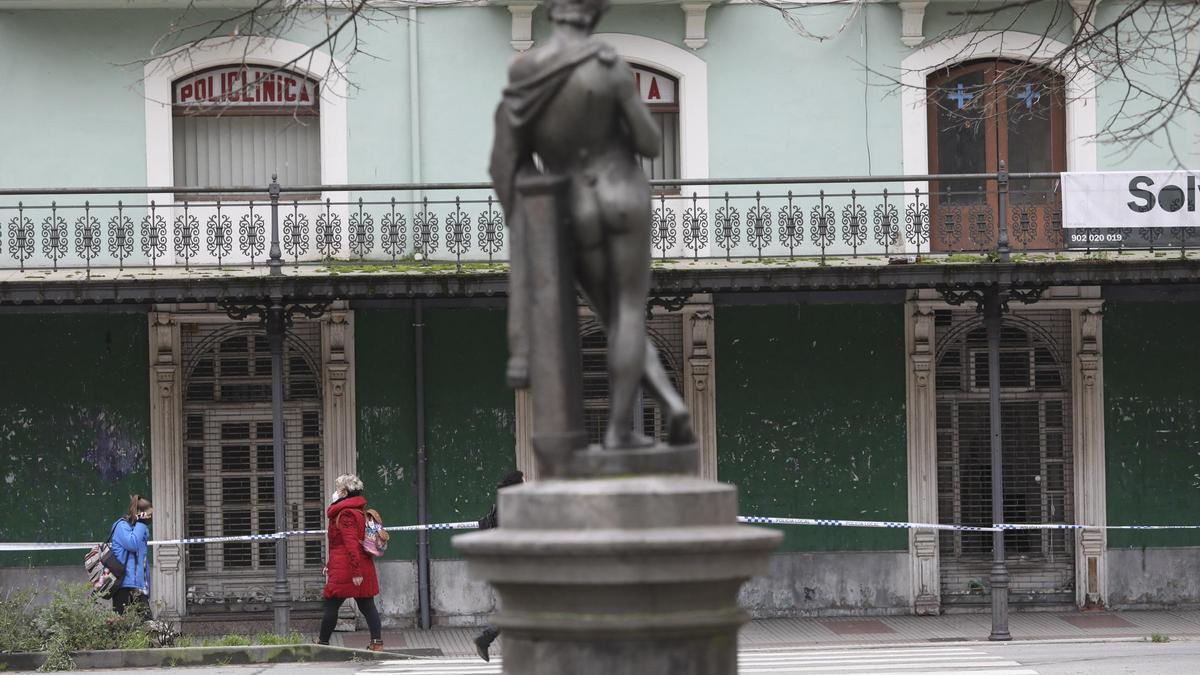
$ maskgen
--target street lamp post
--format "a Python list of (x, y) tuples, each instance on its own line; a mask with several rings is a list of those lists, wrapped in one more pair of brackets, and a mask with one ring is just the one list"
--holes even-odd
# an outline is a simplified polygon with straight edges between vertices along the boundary
[[(1003, 309), (998, 285), (992, 284), (984, 293), (983, 303), (988, 349), (988, 381), (990, 427), (992, 520), (995, 527), (1004, 522), (1003, 452), (1000, 389), (999, 347)], [(990, 577), (992, 605), (992, 626), (989, 639), (995, 641), (1011, 640), (1008, 624), (1008, 594), (1010, 578), (1006, 563), (1004, 531), (998, 530), (993, 533), (993, 561)]]
[[(275, 533), (281, 533), (287, 530), (286, 511), (286, 479), (285, 464), (286, 456), (283, 405), (283, 351), (286, 326), (286, 313), (282, 297), (276, 293), (272, 298), (266, 316), (266, 324), (271, 360), (272, 416), (273, 445), (274, 519)], [(287, 576), (287, 540), (278, 536), (275, 540), (275, 579), (272, 603), (274, 615), (274, 629), (277, 635), (287, 635), (289, 631), (290, 615), (290, 594)]]

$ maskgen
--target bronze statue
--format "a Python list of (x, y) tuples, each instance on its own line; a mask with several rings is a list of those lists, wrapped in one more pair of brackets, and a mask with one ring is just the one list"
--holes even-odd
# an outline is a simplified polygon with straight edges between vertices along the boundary
[[(532, 281), (533, 270), (552, 264), (545, 249), (533, 245), (540, 236), (565, 236), (566, 242), (559, 250), (570, 258), (570, 276), (605, 328), (608, 339), (608, 370), (610, 381), (610, 410), (603, 446), (624, 449), (652, 446), (654, 441), (635, 431), (641, 383), (660, 401), (666, 420), (668, 443), (678, 446), (694, 443), (687, 406), (670, 381), (646, 332), (646, 304), (650, 281), (651, 196), (649, 183), (636, 155), (652, 157), (660, 153), (660, 132), (639, 95), (631, 69), (611, 48), (591, 35), (609, 0), (549, 0), (548, 11), (553, 33), (548, 41), (515, 58), (509, 69), (509, 82), (495, 116), (496, 131), (490, 171), (510, 228), (509, 383), (518, 388), (530, 386), (530, 358), (539, 358), (534, 331), (571, 330), (577, 342), (577, 315), (557, 316), (557, 326), (535, 325), (531, 310), (539, 282)], [(542, 219), (551, 223), (533, 223), (523, 202), (522, 182), (539, 178), (558, 179), (556, 217)]]

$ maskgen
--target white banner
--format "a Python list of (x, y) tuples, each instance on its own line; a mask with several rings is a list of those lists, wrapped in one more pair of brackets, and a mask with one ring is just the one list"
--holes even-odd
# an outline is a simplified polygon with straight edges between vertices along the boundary
[(1175, 171), (1062, 173), (1063, 213), (1063, 227), (1067, 229), (1128, 229), (1200, 227), (1200, 215), (1197, 211), (1197, 172)]

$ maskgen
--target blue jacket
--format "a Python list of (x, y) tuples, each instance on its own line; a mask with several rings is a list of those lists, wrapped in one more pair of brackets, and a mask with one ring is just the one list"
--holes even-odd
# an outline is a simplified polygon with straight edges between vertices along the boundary
[(114, 524), (111, 543), (113, 552), (117, 559), (126, 565), (126, 573), (120, 587), (140, 589), (148, 593), (148, 548), (149, 530), (145, 523), (139, 521), (131, 526), (123, 517)]

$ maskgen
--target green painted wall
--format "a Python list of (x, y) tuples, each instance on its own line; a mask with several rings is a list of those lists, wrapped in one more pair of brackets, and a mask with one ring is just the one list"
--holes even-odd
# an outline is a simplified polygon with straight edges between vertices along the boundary
[[(1196, 337), (1200, 332), (1200, 305), (1172, 303), (1115, 303), (1106, 305), (1104, 322), (1105, 436), (1108, 521), (1112, 524), (1195, 524), (1200, 513), (1200, 380), (1200, 352), (1196, 348)], [(1107, 537), (1111, 548), (1150, 546), (1200, 546), (1200, 531), (1128, 531), (1112, 530)]]
[[(413, 321), (411, 312), (406, 310), (368, 311), (355, 311), (355, 329), (357, 428), (357, 469), (366, 486), (366, 495), (373, 506), (379, 509), (387, 525), (415, 524), (417, 520), (417, 503), (415, 485), (416, 454)], [(388, 559), (415, 558), (415, 534), (395, 534), (389, 546)]]
[[(427, 436), (429, 457), (430, 517), (433, 522), (476, 521), (488, 512), (495, 500), (496, 484), (503, 474), (515, 468), (515, 396), (503, 380), (508, 351), (505, 333), (506, 312), (502, 310), (439, 309), (426, 312), (427, 362)], [(431, 555), (436, 558), (457, 557), (446, 531), (432, 534)]]
[[(739, 512), (746, 515), (884, 520), (906, 520), (907, 507), (904, 361), (902, 307), (886, 305), (786, 305), (755, 307), (717, 306), (716, 311), (716, 389), (719, 480), (739, 486)], [(908, 544), (904, 531), (848, 528), (785, 527), (785, 541), (779, 551), (904, 550)]]
[[(495, 497), (495, 484), (504, 473), (515, 468), (515, 397), (502, 380), (507, 353), (503, 310), (467, 309), (425, 309), (426, 428), (430, 522), (478, 520), (490, 509)], [(361, 310), (356, 312), (356, 389), (358, 409), (358, 470), (366, 482), (369, 500), (380, 508), (388, 524), (411, 524), (417, 521), (416, 472), (416, 400), (414, 375), (413, 314), (407, 310)], [(415, 535), (401, 535), (389, 547), (389, 559), (415, 559)], [(436, 558), (458, 557), (449, 542), (453, 532), (431, 532), (431, 555)]]
[[(110, 525), (127, 509), (131, 493), (150, 495), (148, 342), (146, 317), (142, 314), (4, 314), (0, 316), (0, 466), (0, 541), (103, 541)], [(34, 555), (0, 552), (1, 566), (80, 563), (82, 551), (66, 551)]]

